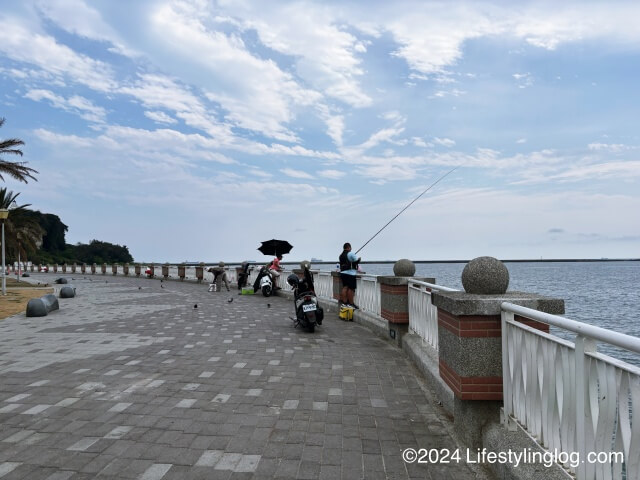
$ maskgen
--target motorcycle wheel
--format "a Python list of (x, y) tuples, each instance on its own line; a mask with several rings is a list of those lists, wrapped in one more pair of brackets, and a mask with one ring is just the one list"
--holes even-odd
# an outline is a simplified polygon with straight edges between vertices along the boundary
[(311, 324), (308, 326), (308, 330), (310, 333), (314, 333), (315, 329), (315, 324)]
[(272, 290), (271, 286), (267, 285), (266, 285), (262, 287), (262, 292), (263, 296), (268, 297), (271, 295), (272, 291)]

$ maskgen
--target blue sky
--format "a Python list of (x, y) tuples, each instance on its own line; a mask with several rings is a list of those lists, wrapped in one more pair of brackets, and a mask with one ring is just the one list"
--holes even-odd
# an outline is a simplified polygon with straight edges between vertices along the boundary
[(39, 211), (57, 214), (69, 226), (68, 243), (97, 239), (127, 245), (137, 261), (201, 261), (264, 259), (256, 249), (262, 239), (283, 238), (295, 245), (289, 260), (336, 258), (346, 240), (357, 248), (422, 191), (455, 165), (460, 167), (405, 212), (361, 252), (363, 259), (461, 259), (487, 255), (503, 258), (561, 258), (640, 257), (640, 135), (638, 131), (640, 62), (639, 2), (435, 2), (137, 0), (27, 0), (20, 2), (0, 0), (0, 116), (6, 119), (0, 138), (19, 137), (25, 141), (24, 160), (40, 172), (37, 181), (24, 185), (7, 178), (6, 186)]

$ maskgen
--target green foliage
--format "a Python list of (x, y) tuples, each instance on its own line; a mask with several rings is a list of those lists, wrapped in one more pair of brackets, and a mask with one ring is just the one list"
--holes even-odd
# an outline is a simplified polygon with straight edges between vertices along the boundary
[[(21, 139), (13, 138), (4, 140), (0, 139), (0, 180), (4, 181), (4, 173), (15, 179), (28, 184), (28, 179), (37, 180), (34, 175), (38, 171), (26, 166), (27, 162), (15, 162), (7, 161), (2, 158), (6, 154), (23, 156), (23, 151), (16, 147), (24, 145), (24, 143)], [(2, 127), (5, 121), (5, 118), (0, 118), (0, 127)]]
[[(21, 259), (43, 264), (52, 263), (62, 264), (83, 263), (92, 264), (133, 262), (133, 258), (127, 247), (96, 240), (92, 240), (89, 244), (70, 245), (65, 242), (65, 235), (69, 228), (55, 214), (46, 214), (28, 209), (27, 204), (11, 208), (5, 227), (7, 262), (17, 261), (19, 251)], [(0, 208), (9, 208), (20, 194), (15, 194), (5, 188), (0, 188)]]
[(65, 250), (54, 252), (48, 252), (42, 249), (32, 256), (33, 263), (55, 263), (60, 264), (64, 263), (69, 264), (75, 263), (79, 264), (83, 263), (90, 264), (94, 263), (99, 264), (106, 263), (110, 264), (115, 263), (132, 263), (133, 259), (127, 247), (97, 240), (93, 240), (88, 244), (79, 243), (75, 245), (66, 244)]

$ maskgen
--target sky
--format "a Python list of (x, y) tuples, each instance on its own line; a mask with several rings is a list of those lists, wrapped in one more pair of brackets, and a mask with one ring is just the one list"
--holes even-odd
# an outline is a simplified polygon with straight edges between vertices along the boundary
[(294, 247), (285, 262), (314, 258), (335, 261), (347, 241), (357, 250), (406, 205), (454, 167), (458, 167), (399, 216), (359, 253), (364, 260), (425, 260), (468, 259), (485, 255), (501, 258), (640, 258), (640, 28), (640, 1), (518, 2), (172, 0), (0, 0), (0, 116), (6, 119), (0, 139), (17, 137), (25, 141), (23, 160), (38, 171), (37, 182), (21, 183), (7, 177), (4, 185), (37, 210), (58, 215), (68, 227), (67, 243), (87, 243), (93, 239), (126, 245), (137, 262), (269, 260), (256, 250), (262, 240), (287, 239)]

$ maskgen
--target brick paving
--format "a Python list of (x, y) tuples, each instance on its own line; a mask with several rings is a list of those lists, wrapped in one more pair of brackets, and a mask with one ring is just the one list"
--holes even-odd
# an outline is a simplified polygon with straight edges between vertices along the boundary
[(293, 304), (287, 299), (237, 295), (237, 291), (208, 293), (206, 285), (106, 275), (33, 274), (30, 280), (45, 282), (64, 275), (77, 289), (77, 298), (59, 300), (61, 309), (41, 318), (26, 318), (23, 313), (0, 321), (0, 479), (65, 480), (108, 478), (153, 480), (188, 479), (449, 479), (486, 478), (486, 473), (463, 463), (444, 465), (405, 464), (400, 453), (406, 448), (456, 448), (449, 423), (403, 354), (359, 325), (328, 317), (313, 335), (292, 327)]

